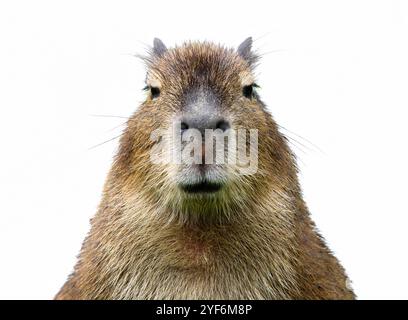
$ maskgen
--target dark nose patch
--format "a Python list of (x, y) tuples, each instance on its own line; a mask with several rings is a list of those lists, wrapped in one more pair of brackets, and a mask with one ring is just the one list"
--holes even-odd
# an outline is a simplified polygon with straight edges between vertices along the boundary
[(206, 129), (211, 129), (213, 130), (220, 129), (224, 131), (230, 127), (230, 123), (223, 113), (220, 100), (217, 97), (211, 90), (199, 89), (186, 93), (185, 99), (185, 103), (182, 110), (181, 125), (181, 130), (196, 129), (201, 131), (203, 135)]
[(200, 114), (199, 116), (191, 115), (181, 117), (181, 130), (184, 131), (190, 129), (196, 129), (205, 134), (205, 129), (210, 129), (214, 130), (219, 129), (225, 131), (230, 128), (229, 122), (225, 119), (221, 117), (204, 114)]

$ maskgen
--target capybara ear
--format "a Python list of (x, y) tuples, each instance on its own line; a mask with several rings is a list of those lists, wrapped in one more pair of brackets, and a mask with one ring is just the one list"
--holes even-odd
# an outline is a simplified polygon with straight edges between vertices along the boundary
[(163, 42), (158, 38), (154, 38), (153, 43), (153, 51), (154, 55), (158, 56), (159, 57), (163, 55), (167, 50), (167, 48)]
[(248, 37), (239, 45), (237, 51), (239, 55), (245, 59), (246, 59), (251, 55), (251, 51), (253, 42), (252, 37)]
[(251, 67), (254, 67), (259, 58), (257, 54), (252, 51), (252, 47), (253, 41), (252, 37), (248, 37), (238, 46), (237, 51), (238, 55), (242, 57)]

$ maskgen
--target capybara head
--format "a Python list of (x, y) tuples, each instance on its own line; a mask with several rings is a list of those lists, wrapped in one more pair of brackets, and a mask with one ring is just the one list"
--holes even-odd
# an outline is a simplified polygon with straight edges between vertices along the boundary
[(236, 217), (269, 192), (282, 193), (294, 173), (293, 159), (284, 139), (258, 95), (254, 72), (259, 57), (251, 51), (252, 39), (248, 38), (236, 50), (206, 42), (189, 42), (177, 47), (167, 49), (160, 39), (155, 39), (153, 48), (145, 60), (147, 67), (146, 86), (147, 98), (128, 121), (128, 127), (124, 133), (116, 162), (118, 166), (116, 173), (123, 183), (124, 192), (131, 200), (137, 194), (170, 214), (170, 218), (177, 218), (179, 222), (222, 222)]

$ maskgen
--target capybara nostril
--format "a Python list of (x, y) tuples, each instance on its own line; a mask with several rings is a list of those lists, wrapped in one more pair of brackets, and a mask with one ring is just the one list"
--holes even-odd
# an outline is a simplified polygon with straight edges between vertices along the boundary
[(230, 126), (229, 122), (223, 119), (221, 120), (219, 120), (216, 125), (216, 129), (221, 129), (219, 130), (225, 131), (229, 129), (230, 127)]
[(186, 122), (182, 121), (180, 125), (180, 128), (182, 132), (183, 132), (189, 129), (189, 126)]

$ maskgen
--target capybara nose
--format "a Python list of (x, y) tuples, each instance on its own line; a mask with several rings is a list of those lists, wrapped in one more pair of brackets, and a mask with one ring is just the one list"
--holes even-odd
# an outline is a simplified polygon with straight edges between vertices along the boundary
[(231, 127), (229, 121), (222, 117), (204, 114), (200, 115), (184, 116), (181, 120), (181, 131), (185, 131), (189, 129), (196, 129), (205, 134), (205, 129), (210, 129), (214, 130), (219, 129), (225, 131)]

